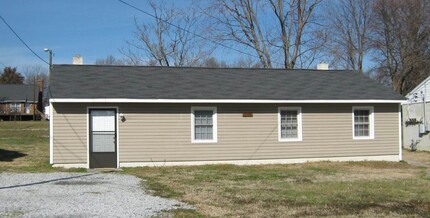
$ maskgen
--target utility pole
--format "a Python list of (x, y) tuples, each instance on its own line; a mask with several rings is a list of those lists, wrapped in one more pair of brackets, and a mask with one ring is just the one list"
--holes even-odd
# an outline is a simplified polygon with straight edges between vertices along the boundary
[[(48, 76), (48, 80), (49, 82), (51, 77), (52, 65), (52, 49), (48, 48), (44, 48), (45, 53), (46, 52), (49, 52), (49, 69)], [(49, 83), (48, 85), (50, 85), (50, 81)]]
[(33, 110), (33, 121), (35, 121), (36, 105), (35, 103), (36, 99), (36, 76), (34, 76), (33, 81), (33, 108), (32, 106)]

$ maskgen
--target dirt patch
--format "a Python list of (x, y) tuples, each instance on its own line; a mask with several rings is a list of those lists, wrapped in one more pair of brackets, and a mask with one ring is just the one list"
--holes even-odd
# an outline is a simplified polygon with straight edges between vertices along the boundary
[(406, 162), (410, 162), (410, 161), (423, 163), (429, 166), (430, 166), (430, 152), (424, 151), (414, 151), (414, 152), (407, 150), (403, 150), (403, 157)]

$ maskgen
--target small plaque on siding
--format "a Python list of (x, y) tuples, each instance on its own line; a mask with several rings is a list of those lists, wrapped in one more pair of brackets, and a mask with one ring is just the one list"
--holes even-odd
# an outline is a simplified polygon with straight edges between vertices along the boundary
[(253, 113), (251, 112), (244, 112), (243, 115), (243, 117), (253, 117)]

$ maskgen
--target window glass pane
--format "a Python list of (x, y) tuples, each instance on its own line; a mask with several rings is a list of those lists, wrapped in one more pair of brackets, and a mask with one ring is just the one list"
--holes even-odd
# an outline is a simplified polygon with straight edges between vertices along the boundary
[(296, 110), (284, 110), (286, 111), (281, 111), (281, 128), (280, 126), (281, 132), (281, 138), (298, 138), (298, 111)]
[(201, 110), (197, 111), (194, 111), (195, 123), (194, 130), (195, 128), (195, 136), (194, 136), (196, 140), (212, 140), (213, 138), (213, 111), (209, 110)]
[(11, 102), (10, 107), (11, 112), (21, 112), (21, 103), (12, 103)]
[(354, 136), (370, 136), (370, 111), (368, 110), (354, 110)]
[(92, 134), (92, 140), (93, 152), (115, 152), (115, 132), (98, 132)]
[(92, 123), (92, 130), (95, 131), (115, 131), (115, 111), (111, 110), (93, 110), (95, 111), (91, 111)]

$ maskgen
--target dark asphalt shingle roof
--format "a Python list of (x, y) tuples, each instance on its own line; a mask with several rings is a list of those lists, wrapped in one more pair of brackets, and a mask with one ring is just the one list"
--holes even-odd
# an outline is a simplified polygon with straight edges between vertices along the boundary
[(246, 100), (405, 100), (402, 96), (383, 86), (359, 73), (351, 71), (334, 71), (267, 69), (231, 69), (163, 67), (110, 66), (90, 65), (54, 65), (51, 80), (51, 98), (102, 98), (151, 99), (228, 99), (233, 100), (237, 99)]
[[(0, 84), (0, 102), (24, 102), (29, 101), (33, 102), (35, 98), (37, 102), (37, 100), (39, 93), (39, 87), (36, 87), (36, 88), (32, 85), (25, 85), (5, 84)], [(36, 93), (33, 92), (35, 91)]]

